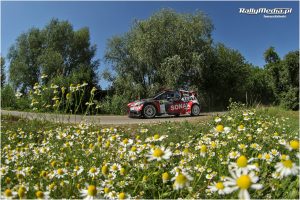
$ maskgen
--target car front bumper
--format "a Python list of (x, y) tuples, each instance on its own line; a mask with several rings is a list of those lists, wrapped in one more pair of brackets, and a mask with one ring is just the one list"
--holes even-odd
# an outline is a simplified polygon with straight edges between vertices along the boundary
[(128, 114), (129, 117), (141, 117), (142, 115), (141, 111), (129, 111)]
[(128, 111), (128, 116), (131, 117), (141, 117), (142, 115), (142, 106), (133, 106), (135, 107), (130, 107)]

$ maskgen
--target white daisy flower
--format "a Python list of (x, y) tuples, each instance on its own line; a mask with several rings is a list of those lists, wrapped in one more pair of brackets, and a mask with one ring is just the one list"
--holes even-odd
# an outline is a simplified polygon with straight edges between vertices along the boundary
[(213, 182), (212, 184), (208, 186), (208, 189), (212, 192), (218, 192), (219, 195), (222, 195), (227, 194), (230, 190), (230, 189), (224, 186), (223, 182)]
[(240, 124), (242, 125), (239, 125), (237, 129), (239, 130), (237, 131), (241, 131), (239, 132), (244, 131), (247, 129), (243, 126), (245, 125)]
[(14, 197), (17, 195), (17, 192), (11, 190), (11, 189), (7, 189), (2, 193), (1, 198), (2, 199), (8, 200), (15, 199)]
[(131, 145), (132, 143), (133, 145), (133, 141), (134, 140), (125, 138), (121, 143), (122, 146), (126, 147)]
[(89, 171), (88, 172), (88, 176), (93, 177), (93, 178), (97, 176), (99, 173), (99, 169), (95, 167), (91, 167)]
[(226, 133), (226, 134), (230, 132), (231, 130), (231, 128), (229, 127), (224, 127), (224, 126), (220, 124), (218, 125), (212, 129), (212, 132), (217, 133)]
[(157, 147), (158, 148), (152, 148), (149, 154), (145, 156), (149, 157), (148, 158), (148, 161), (156, 160), (159, 161), (163, 159), (167, 160), (171, 157), (172, 153), (168, 148), (162, 147), (161, 148)]
[(277, 179), (282, 179), (282, 177), (279, 172), (273, 172), (272, 174), (272, 178)]
[(9, 167), (7, 166), (2, 165), (2, 167), (0, 167), (0, 175), (1, 177), (5, 176), (8, 172)]
[(176, 176), (171, 179), (172, 181), (174, 180), (173, 188), (176, 190), (183, 189), (185, 187), (189, 187), (190, 181), (194, 180), (193, 179), (192, 177), (185, 172), (178, 172)]
[(205, 145), (201, 145), (200, 150), (200, 155), (201, 157), (205, 157), (207, 152), (207, 146)]
[(248, 116), (248, 113), (247, 112), (243, 112), (243, 116)]
[(239, 157), (240, 155), (241, 154), (237, 151), (231, 151), (228, 155), (230, 159), (235, 159)]
[(230, 163), (228, 167), (230, 171), (232, 170), (239, 171), (239, 173), (248, 173), (248, 171), (255, 170), (255, 171), (259, 171), (259, 168), (255, 165), (251, 165), (247, 164), (249, 163), (254, 159), (249, 159), (249, 161), (246, 157), (246, 156), (243, 155), (241, 156), (237, 159), (235, 163), (233, 162)]
[(75, 166), (74, 171), (76, 175), (80, 175), (83, 171), (85, 169), (81, 166)]
[(274, 156), (278, 156), (279, 154), (279, 152), (275, 149), (271, 149), (270, 153)]
[(39, 190), (35, 192), (36, 198), (39, 199), (50, 199), (50, 195), (49, 197), (50, 192), (43, 192)]
[(251, 148), (256, 149), (259, 151), (262, 149), (260, 145), (256, 143), (252, 143), (250, 146)]
[(259, 133), (260, 133), (264, 130), (261, 128), (257, 128), (256, 132), (257, 131)]
[(250, 195), (248, 191), (248, 189), (255, 189), (257, 190), (262, 189), (263, 185), (259, 184), (257, 184), (257, 182), (259, 179), (255, 174), (254, 172), (246, 173), (241, 173), (241, 171), (230, 171), (232, 177), (226, 177), (225, 180), (224, 185), (225, 187), (229, 187), (228, 192), (230, 193), (234, 191), (239, 190), (239, 194), (238, 195), (239, 199), (250, 199)]
[(270, 163), (273, 159), (273, 158), (272, 154), (266, 153), (265, 152), (262, 156), (262, 159), (267, 161), (267, 163)]
[(122, 192), (120, 194), (119, 192), (118, 199), (122, 200), (125, 199), (131, 199), (131, 196), (129, 194)]
[(154, 136), (146, 138), (145, 142), (152, 142), (161, 141), (169, 136), (166, 135), (162, 135), (162, 136), (158, 134), (155, 134)]
[(223, 120), (219, 117), (216, 117), (214, 120), (216, 123), (221, 122)]
[(228, 121), (232, 121), (234, 119), (232, 117), (228, 116), (227, 119)]
[(297, 140), (291, 140), (290, 142), (286, 144), (287, 149), (291, 150), (289, 151), (295, 150), (299, 151), (299, 141)]
[(88, 189), (83, 189), (80, 191), (81, 195), (81, 197), (82, 197), (86, 200), (90, 200), (97, 199), (98, 197), (98, 189), (97, 187), (93, 185), (90, 185), (86, 188)]
[(62, 168), (57, 169), (56, 172), (55, 170), (53, 175), (58, 178), (62, 178), (67, 175), (67, 170)]
[(244, 119), (246, 121), (250, 120), (251, 119), (247, 116), (245, 116)]
[(121, 165), (116, 163), (114, 163), (110, 168), (111, 171), (114, 172), (119, 171), (121, 169)]
[(299, 166), (296, 166), (296, 164), (292, 162), (292, 161), (288, 159), (289, 160), (284, 160), (280, 162), (278, 162), (275, 166), (276, 172), (280, 173), (280, 177), (285, 177), (291, 175), (297, 175), (299, 171)]

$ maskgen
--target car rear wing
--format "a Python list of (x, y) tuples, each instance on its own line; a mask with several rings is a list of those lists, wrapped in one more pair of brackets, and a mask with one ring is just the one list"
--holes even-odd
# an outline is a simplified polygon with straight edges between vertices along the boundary
[(182, 96), (193, 96), (197, 97), (197, 93), (194, 91), (180, 90), (178, 91), (180, 92)]

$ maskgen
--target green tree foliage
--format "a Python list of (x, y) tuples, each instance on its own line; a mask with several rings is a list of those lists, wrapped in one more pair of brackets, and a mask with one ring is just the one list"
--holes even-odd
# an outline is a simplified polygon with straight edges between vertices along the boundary
[(271, 86), (269, 85), (269, 81), (267, 72), (265, 69), (253, 66), (252, 65), (250, 69), (251, 69), (249, 77), (247, 79), (247, 87), (246, 85), (247, 91), (247, 96), (246, 103), (249, 105), (262, 104), (267, 105), (273, 102), (274, 102), (274, 95)]
[(109, 40), (105, 57), (107, 63), (111, 64), (115, 72), (114, 77), (105, 72), (105, 77), (113, 82), (112, 86), (116, 90), (116, 94), (124, 96), (127, 99), (134, 99), (138, 96), (143, 97), (151, 96), (155, 93), (164, 88), (186, 88), (198, 90), (203, 101), (203, 105), (209, 108), (217, 107), (224, 108), (227, 104), (230, 97), (236, 100), (244, 100), (247, 92), (246, 81), (251, 72), (251, 66), (245, 62), (244, 58), (238, 51), (228, 48), (222, 44), (213, 45), (211, 35), (213, 26), (209, 18), (201, 12), (197, 12), (193, 14), (180, 14), (170, 10), (161, 10), (146, 20), (136, 21), (129, 32), (122, 36), (115, 36)]
[[(181, 87), (190, 86), (196, 83), (190, 77), (191, 74), (200, 73), (202, 65), (197, 65), (191, 69), (191, 65), (196, 59), (200, 59), (205, 64), (205, 56), (210, 48), (212, 39), (210, 35), (213, 27), (209, 19), (203, 13), (198, 12), (193, 15), (189, 14), (178, 14), (171, 10), (162, 10), (146, 20), (140, 21), (136, 21), (129, 32), (122, 36), (116, 36), (109, 40), (107, 50), (105, 57), (106, 61), (112, 65), (116, 75), (113, 82), (117, 92), (131, 89), (140, 91), (142, 96), (152, 95), (163, 87), (172, 87), (176, 86)], [(130, 77), (132, 84), (123, 84)], [(133, 98), (135, 94), (127, 96)]]
[(34, 84), (38, 82), (40, 73), (39, 68), (38, 58), (42, 51), (42, 44), (43, 40), (41, 37), (41, 31), (35, 28), (32, 28), (26, 33), (21, 34), (17, 39), (16, 43), (11, 47), (9, 53), (8, 57), (10, 60), (10, 64), (9, 73), (10, 79), (13, 84), (15, 88), (21, 88), (21, 92), (25, 92), (29, 89), (32, 89)]
[(109, 40), (105, 57), (108, 64), (111, 64), (115, 73), (114, 76), (105, 73), (105, 77), (112, 81), (112, 85), (115, 90), (117, 95), (121, 95), (128, 100), (138, 97), (144, 97), (151, 96), (163, 88), (194, 88), (198, 90), (201, 88), (206, 76), (204, 72), (211, 65), (212, 55), (213, 55), (211, 33), (213, 26), (210, 20), (203, 13), (199, 12), (192, 14), (179, 14), (171, 10), (161, 10), (146, 20), (136, 21), (129, 32), (122, 36), (115, 36)]
[(2, 56), (1, 58), (1, 62), (0, 60), (1, 64), (1, 87), (2, 89), (5, 83), (6, 76), (5, 69), (5, 60)]
[[(21, 91), (26, 93), (28, 89), (32, 89), (35, 83), (42, 81), (43, 84), (61, 82), (65, 85), (80, 83), (85, 82), (89, 83), (90, 87), (95, 86), (97, 83), (96, 71), (99, 64), (99, 60), (93, 60), (96, 50), (96, 46), (90, 44), (90, 37), (88, 28), (82, 28), (76, 31), (68, 21), (61, 21), (54, 19), (42, 29), (33, 28), (19, 36), (15, 44), (11, 48), (9, 52), (10, 66), (10, 79), (13, 84), (15, 89), (20, 89)], [(44, 73), (48, 76), (42, 80), (40, 79)]]
[(282, 90), (279, 95), (280, 99), (280, 104), (284, 107), (288, 109), (298, 110), (299, 108), (299, 51), (294, 51), (288, 53), (281, 62), (282, 70), (280, 74), (280, 81), (282, 85)]
[(276, 53), (275, 48), (271, 46), (271, 47), (267, 49), (264, 53), (264, 58), (266, 63), (270, 64), (271, 63), (278, 63), (280, 60), (280, 58), (278, 54)]
[(265, 59), (267, 63), (265, 67), (266, 72), (268, 77), (268, 84), (272, 89), (275, 99), (275, 104), (279, 104), (286, 108), (295, 110), (299, 109), (299, 55), (299, 51), (290, 52), (281, 60), (273, 47), (271, 47), (265, 51)]
[(204, 84), (205, 92), (209, 95), (206, 99), (210, 101), (211, 106), (217, 106), (226, 107), (228, 103), (230, 98), (237, 100), (244, 101), (246, 96), (247, 89), (246, 87), (247, 79), (250, 75), (250, 65), (246, 63), (244, 57), (237, 51), (226, 47), (222, 44), (217, 44), (214, 49), (214, 58), (210, 67), (204, 74), (206, 75)]

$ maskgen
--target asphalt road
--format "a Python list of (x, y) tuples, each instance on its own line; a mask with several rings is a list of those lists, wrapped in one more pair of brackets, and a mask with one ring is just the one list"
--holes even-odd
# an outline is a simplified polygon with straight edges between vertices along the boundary
[(43, 113), (37, 113), (25, 112), (15, 111), (1, 110), (1, 115), (8, 115), (20, 117), (25, 118), (30, 120), (33, 119), (37, 119), (63, 123), (79, 123), (83, 121), (90, 122), (88, 123), (93, 123), (105, 125), (111, 125), (109, 124), (115, 125), (120, 124), (124, 125), (129, 124), (144, 124), (164, 122), (173, 122), (192, 121), (196, 122), (197, 121), (202, 121), (207, 119), (218, 114), (220, 115), (225, 112), (218, 112), (202, 113), (198, 116), (190, 117), (192, 116), (182, 116), (178, 117), (170, 116), (162, 116), (151, 119), (135, 118), (130, 118), (126, 115), (120, 116), (122, 115), (98, 115), (94, 116), (72, 115), (53, 114)]

